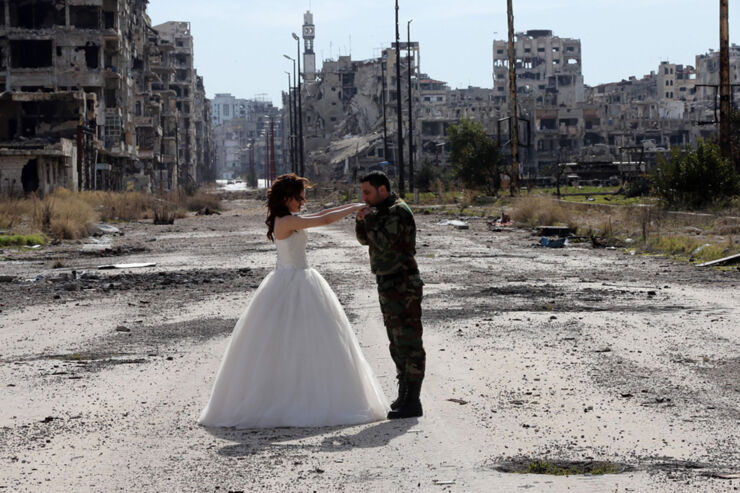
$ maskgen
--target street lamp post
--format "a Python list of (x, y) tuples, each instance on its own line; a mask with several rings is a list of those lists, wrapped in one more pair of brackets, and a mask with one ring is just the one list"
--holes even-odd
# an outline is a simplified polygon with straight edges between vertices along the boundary
[[(297, 92), (294, 85), (293, 90), (292, 106), (293, 116), (293, 125), (291, 129), (293, 142), (293, 155), (294, 167), (293, 172), (298, 173), (298, 147), (296, 139), (297, 137), (297, 126), (298, 104), (296, 94)], [(297, 80), (296, 65), (296, 60), (285, 54), (283, 56), (287, 59), (293, 62), (293, 82), (295, 85)]]
[(300, 176), (305, 176), (304, 148), (302, 122), (302, 107), (301, 84), (300, 50), (300, 38), (294, 33), (292, 33), (292, 37), (297, 41), (297, 56), (298, 72), (297, 76), (298, 108), (298, 137), (299, 141), (298, 146), (299, 152)]
[(397, 147), (398, 153), (399, 183), (399, 194), (403, 199), (405, 196), (405, 184), (403, 154), (403, 122), (402, 115), (401, 92), (400, 57), (400, 44), (399, 35), (398, 12), (398, 0), (395, 1), (395, 36), (396, 44), (395, 48), (396, 54), (396, 101), (398, 133), (398, 143)]
[(414, 164), (413, 141), (413, 121), (412, 106), (413, 100), (411, 76), (412, 74), (411, 49), (410, 34), (410, 25), (413, 20), (412, 18), (407, 24), (407, 60), (408, 82), (408, 101), (409, 123), (408, 148), (409, 146), (409, 190), (412, 194), (414, 191)]
[(291, 167), (291, 171), (295, 173), (295, 165), (293, 143), (293, 134), (292, 136), (293, 124), (292, 101), (291, 84), (290, 71), (284, 71), (288, 77), (288, 93), (289, 125), (290, 131), (288, 137), (289, 148)]

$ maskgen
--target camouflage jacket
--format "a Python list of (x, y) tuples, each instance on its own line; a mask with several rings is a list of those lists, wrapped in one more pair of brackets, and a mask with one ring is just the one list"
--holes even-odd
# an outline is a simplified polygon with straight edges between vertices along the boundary
[(404, 201), (391, 194), (388, 198), (366, 215), (363, 221), (356, 221), (356, 235), (359, 242), (364, 245), (368, 245), (372, 272), (377, 275), (386, 275), (396, 273), (404, 270), (414, 273), (418, 272), (417, 264), (414, 257), (416, 251), (415, 247), (416, 229), (413, 213)]

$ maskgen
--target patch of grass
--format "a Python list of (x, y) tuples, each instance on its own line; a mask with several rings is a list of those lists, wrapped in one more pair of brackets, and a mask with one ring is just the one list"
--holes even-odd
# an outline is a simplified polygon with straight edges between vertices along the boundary
[(693, 259), (694, 261), (705, 262), (714, 260), (738, 253), (740, 253), (740, 247), (728, 242), (724, 244), (712, 242), (710, 238), (704, 237), (676, 235), (657, 236), (650, 239), (646, 247), (647, 252), (667, 255), (681, 259)]
[(529, 196), (520, 197), (513, 202), (513, 209), (510, 215), (514, 221), (527, 224), (533, 227), (542, 225), (549, 226), (559, 224), (566, 225), (571, 222), (571, 216), (570, 212), (564, 209), (557, 200), (551, 197), (533, 195)]
[(92, 206), (81, 198), (80, 194), (64, 189), (57, 189), (42, 200), (37, 198), (36, 208), (37, 224), (56, 239), (78, 239), (88, 236), (88, 225), (97, 221), (98, 217)]
[(221, 210), (221, 199), (216, 195), (198, 190), (191, 196), (184, 196), (184, 204), (187, 209), (191, 211), (199, 211), (206, 208), (213, 210)]
[(27, 235), (0, 235), (0, 246), (22, 246), (43, 245), (47, 243), (47, 238), (41, 234), (31, 234)]

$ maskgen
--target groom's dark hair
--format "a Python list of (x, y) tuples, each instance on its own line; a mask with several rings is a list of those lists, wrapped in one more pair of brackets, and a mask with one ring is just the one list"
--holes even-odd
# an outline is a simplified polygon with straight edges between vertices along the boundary
[(366, 175), (361, 178), (360, 183), (364, 183), (367, 182), (375, 188), (378, 189), (382, 185), (384, 185), (389, 193), (391, 192), (391, 187), (390, 182), (386, 174), (381, 171), (375, 170), (377, 171), (372, 171)]

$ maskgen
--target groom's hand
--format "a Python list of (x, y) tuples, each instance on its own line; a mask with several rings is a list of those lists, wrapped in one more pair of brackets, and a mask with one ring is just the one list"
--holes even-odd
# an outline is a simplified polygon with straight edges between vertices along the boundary
[(359, 210), (356, 217), (357, 221), (363, 221), (366, 215), (371, 211), (369, 207), (366, 206)]

